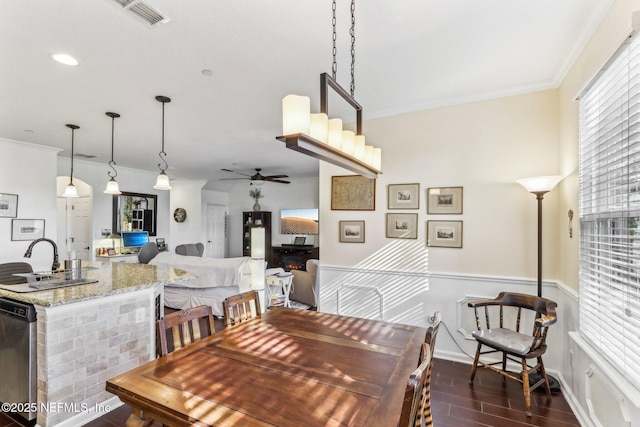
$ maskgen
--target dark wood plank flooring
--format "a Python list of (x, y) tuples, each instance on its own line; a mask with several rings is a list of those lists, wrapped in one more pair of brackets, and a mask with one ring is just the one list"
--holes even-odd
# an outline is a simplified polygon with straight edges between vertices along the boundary
[[(521, 427), (525, 426), (554, 427), (580, 426), (564, 398), (562, 394), (555, 394), (548, 400), (543, 392), (532, 392), (532, 407), (533, 417), (527, 418), (524, 412), (524, 401), (519, 384), (514, 381), (503, 382), (499, 375), (484, 369), (479, 369), (473, 387), (468, 384), (470, 365), (435, 358), (432, 379), (432, 408), (435, 427)], [(124, 405), (107, 414), (86, 424), (87, 427), (106, 427), (123, 426), (132, 409)], [(0, 427), (19, 427), (23, 425), (0, 413)], [(152, 427), (160, 427), (159, 423), (154, 423)]]

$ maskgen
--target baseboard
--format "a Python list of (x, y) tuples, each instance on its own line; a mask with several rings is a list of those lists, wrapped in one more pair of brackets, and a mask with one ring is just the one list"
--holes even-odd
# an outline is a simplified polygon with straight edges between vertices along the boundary
[(75, 427), (83, 425), (91, 421), (103, 416), (118, 407), (124, 405), (117, 396), (111, 398), (90, 408), (86, 411), (81, 412), (57, 424), (56, 427)]

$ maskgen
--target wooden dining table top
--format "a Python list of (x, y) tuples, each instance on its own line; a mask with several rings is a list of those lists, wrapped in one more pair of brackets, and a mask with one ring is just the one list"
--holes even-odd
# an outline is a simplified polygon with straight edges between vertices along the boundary
[(145, 418), (176, 426), (204, 425), (217, 426), (281, 426), (285, 427), (344, 426), (390, 427), (397, 425), (408, 378), (417, 365), (421, 346), (425, 338), (426, 328), (297, 309), (280, 308), (267, 311), (258, 318), (229, 327), (187, 347), (164, 356), (107, 381), (106, 389), (117, 395), (134, 410), (126, 426), (146, 425)]

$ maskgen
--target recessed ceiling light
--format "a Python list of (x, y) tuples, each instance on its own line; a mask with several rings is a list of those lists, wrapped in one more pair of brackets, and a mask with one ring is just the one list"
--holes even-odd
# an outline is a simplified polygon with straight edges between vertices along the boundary
[(56, 61), (62, 64), (72, 66), (77, 66), (79, 63), (76, 59), (71, 56), (67, 54), (57, 53), (59, 54), (51, 54), (51, 58)]

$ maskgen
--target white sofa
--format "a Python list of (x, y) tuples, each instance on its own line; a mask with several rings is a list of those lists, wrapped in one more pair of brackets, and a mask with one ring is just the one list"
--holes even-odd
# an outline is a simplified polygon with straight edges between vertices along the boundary
[(175, 284), (165, 284), (164, 289), (165, 306), (176, 309), (184, 309), (202, 305), (211, 305), (215, 316), (223, 316), (222, 302), (228, 296), (251, 290), (251, 263), (249, 257), (224, 258), (203, 258), (196, 256), (185, 256), (162, 251), (148, 263), (151, 265), (166, 266), (181, 269), (192, 273), (199, 277), (195, 279)]

